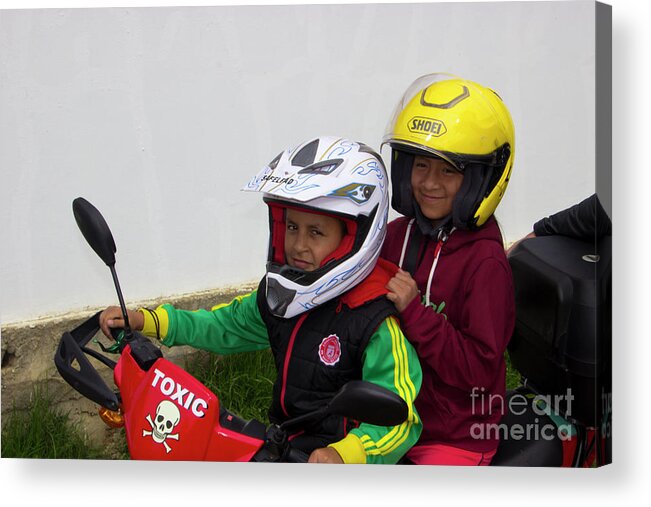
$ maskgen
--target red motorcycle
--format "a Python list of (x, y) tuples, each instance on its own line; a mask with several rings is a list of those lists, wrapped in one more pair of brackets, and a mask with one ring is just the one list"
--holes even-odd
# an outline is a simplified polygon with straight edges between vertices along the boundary
[[(77, 224), (89, 244), (110, 269), (126, 325), (124, 329), (114, 330), (115, 344), (108, 348), (100, 343), (101, 352), (88, 345), (99, 332), (99, 313), (95, 314), (76, 328), (63, 334), (54, 357), (55, 364), (62, 377), (83, 396), (99, 404), (101, 418), (111, 426), (124, 426), (130, 455), (133, 459), (156, 460), (197, 460), (239, 462), (306, 462), (309, 455), (293, 447), (288, 436), (307, 423), (317, 421), (331, 415), (337, 415), (380, 426), (394, 426), (402, 423), (408, 417), (408, 406), (398, 395), (377, 385), (360, 380), (347, 383), (328, 403), (318, 410), (277, 424), (266, 425), (256, 420), (244, 420), (220, 405), (218, 397), (198, 380), (181, 368), (163, 357), (162, 351), (145, 336), (130, 329), (127, 313), (115, 268), (115, 245), (112, 234), (100, 212), (82, 197), (73, 200), (73, 211)], [(90, 356), (112, 369), (116, 390), (109, 388), (91, 362)], [(119, 353), (117, 363), (104, 354)]]
[[(505, 414), (499, 425), (483, 430), (499, 432), (500, 444), (491, 466), (587, 467), (611, 462), (611, 388), (610, 365), (611, 352), (610, 293), (611, 248), (610, 237), (595, 245), (559, 236), (534, 238), (521, 242), (509, 257), (514, 279), (516, 307), (516, 327), (508, 348), (512, 363), (522, 376), (522, 386), (507, 393), (502, 403)], [(256, 420), (244, 420), (220, 406), (218, 397), (194, 377), (164, 358), (160, 349), (144, 336), (130, 329), (115, 267), (115, 246), (111, 232), (100, 213), (81, 197), (73, 202), (74, 217), (86, 240), (111, 270), (126, 325), (124, 330), (114, 331), (115, 345), (102, 351), (120, 353), (117, 363), (88, 345), (99, 331), (99, 313), (61, 337), (54, 361), (62, 377), (81, 394), (100, 405), (102, 418), (110, 425), (124, 424), (130, 454), (134, 459), (293, 462), (305, 462), (309, 456), (293, 447), (287, 436), (304, 424), (334, 414), (377, 425), (394, 426), (407, 419), (407, 404), (396, 394), (372, 384), (360, 381), (348, 383), (328, 404), (316, 412), (269, 427)], [(113, 369), (117, 391), (107, 386), (87, 357), (92, 357)]]

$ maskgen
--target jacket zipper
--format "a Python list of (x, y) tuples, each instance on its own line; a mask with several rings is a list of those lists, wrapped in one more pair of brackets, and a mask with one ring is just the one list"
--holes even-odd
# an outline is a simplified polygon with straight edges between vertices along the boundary
[(281, 408), (286, 417), (290, 417), (285, 405), (285, 399), (287, 383), (287, 377), (289, 364), (295, 340), (299, 330), (308, 315), (306, 311), (299, 319), (292, 332), (284, 360), (282, 376), (282, 383), (280, 399)]

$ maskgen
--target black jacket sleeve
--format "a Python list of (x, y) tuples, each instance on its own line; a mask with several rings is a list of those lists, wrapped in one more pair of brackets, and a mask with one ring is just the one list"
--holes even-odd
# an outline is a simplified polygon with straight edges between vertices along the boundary
[(533, 229), (536, 236), (562, 235), (588, 241), (594, 241), (611, 234), (611, 221), (595, 194), (569, 208), (542, 219), (535, 223)]

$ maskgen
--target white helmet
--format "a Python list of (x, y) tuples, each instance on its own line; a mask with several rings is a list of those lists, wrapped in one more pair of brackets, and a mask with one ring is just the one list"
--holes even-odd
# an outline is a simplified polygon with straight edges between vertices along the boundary
[[(321, 137), (311, 139), (278, 155), (241, 189), (247, 191), (261, 192), (269, 208), (270, 234), (266, 276), (266, 299), (272, 313), (278, 317), (291, 318), (328, 301), (350, 289), (363, 280), (374, 268), (385, 236), (388, 213), (388, 177), (380, 155), (364, 144), (337, 137)], [(320, 267), (309, 272), (287, 265), (284, 254), (285, 212), (287, 207), (327, 214), (344, 221), (347, 230), (338, 248), (326, 258)]]

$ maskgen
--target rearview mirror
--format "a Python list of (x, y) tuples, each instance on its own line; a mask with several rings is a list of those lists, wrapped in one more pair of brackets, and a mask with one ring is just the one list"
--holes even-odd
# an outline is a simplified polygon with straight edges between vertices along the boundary
[(335, 395), (327, 405), (317, 410), (283, 422), (280, 427), (286, 430), (304, 423), (322, 419), (329, 415), (335, 415), (342, 416), (362, 422), (380, 426), (395, 426), (403, 423), (408, 417), (409, 411), (406, 402), (394, 392), (367, 381), (353, 380), (345, 384)]
[(328, 412), (332, 414), (344, 415), (349, 418), (361, 421), (370, 424), (381, 426), (394, 426), (400, 424), (408, 418), (408, 408), (406, 402), (399, 396), (393, 392), (370, 382), (362, 381), (350, 381), (334, 396), (328, 406)]
[(111, 232), (105, 220), (101, 214), (93, 205), (83, 198), (79, 197), (74, 200), (72, 205), (73, 209), (73, 213), (77, 224), (85, 239), (91, 247), (107, 266), (111, 267), (115, 265), (115, 258), (116, 246)]

